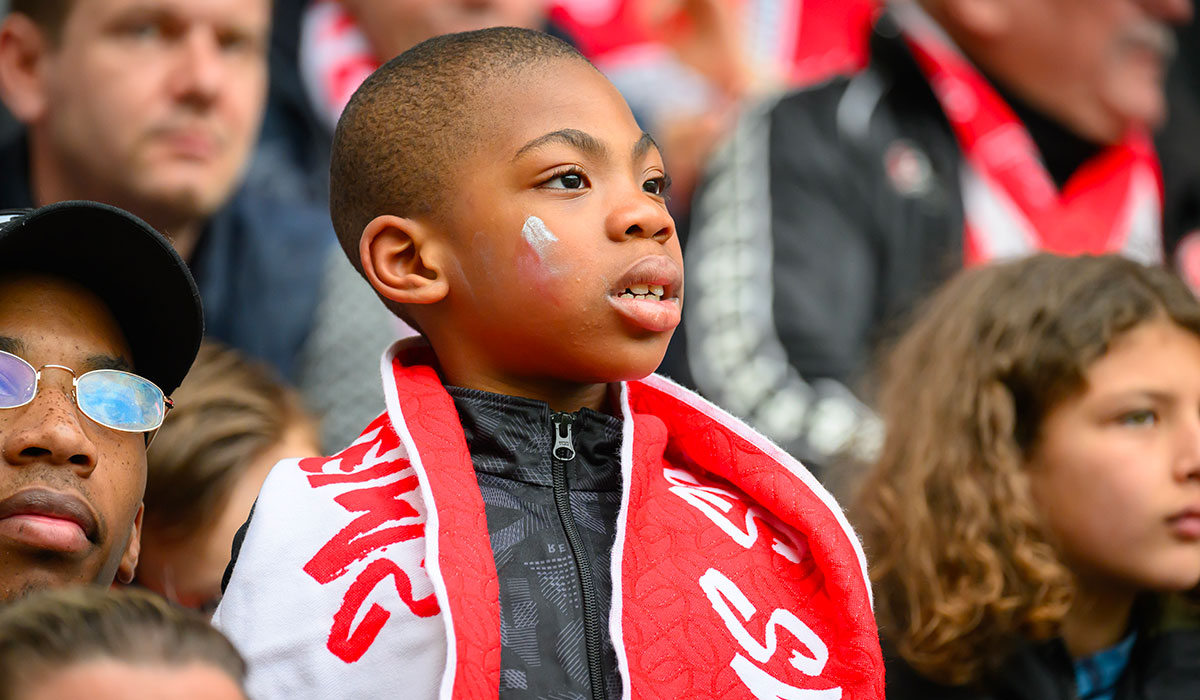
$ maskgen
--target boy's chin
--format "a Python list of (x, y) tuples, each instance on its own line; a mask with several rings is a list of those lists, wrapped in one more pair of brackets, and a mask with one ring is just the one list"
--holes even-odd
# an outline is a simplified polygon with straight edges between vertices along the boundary
[(624, 355), (621, 362), (606, 362), (595, 368), (594, 379), (591, 383), (610, 383), (624, 381), (634, 381), (646, 378), (655, 372), (662, 362), (665, 355), (665, 345), (662, 351), (630, 353)]

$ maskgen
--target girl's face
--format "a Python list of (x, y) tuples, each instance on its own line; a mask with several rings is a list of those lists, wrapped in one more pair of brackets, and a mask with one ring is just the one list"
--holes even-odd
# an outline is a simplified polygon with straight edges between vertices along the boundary
[(1032, 492), (1067, 563), (1086, 587), (1168, 592), (1187, 590), (1200, 583), (1200, 338), (1165, 319), (1142, 323), (1114, 340), (1109, 351), (1087, 369), (1085, 390), (1053, 407), (1042, 422), (1040, 438), (1032, 453), (1029, 468)]

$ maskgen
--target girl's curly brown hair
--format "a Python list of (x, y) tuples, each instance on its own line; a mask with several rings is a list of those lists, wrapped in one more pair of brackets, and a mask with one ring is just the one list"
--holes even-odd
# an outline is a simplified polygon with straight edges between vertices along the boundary
[(860, 484), (851, 511), (870, 558), (881, 631), (903, 659), (924, 676), (949, 685), (969, 684), (1006, 656), (1015, 640), (1053, 638), (1073, 599), (1072, 577), (1044, 529), (1023, 468), (1048, 409), (1085, 388), (1085, 370), (1106, 352), (1116, 337), (1145, 321), (1163, 317), (1200, 336), (1200, 303), (1172, 273), (1113, 256), (1065, 258), (1042, 254), (1028, 259), (964, 271), (939, 290), (925, 305), (882, 363), (879, 407), (889, 429), (881, 456)]

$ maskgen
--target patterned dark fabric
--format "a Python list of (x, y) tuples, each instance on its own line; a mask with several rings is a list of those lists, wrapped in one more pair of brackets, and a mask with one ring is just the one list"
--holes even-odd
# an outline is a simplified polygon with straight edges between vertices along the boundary
[[(486, 510), (487, 523), (500, 584), (501, 666), (500, 697), (546, 700), (584, 700), (592, 697), (588, 673), (580, 574), (553, 499), (551, 450), (554, 432), (549, 406), (541, 402), (448, 386), (459, 413)], [(598, 597), (605, 696), (620, 699), (622, 687), (608, 625), (612, 591), (610, 563), (621, 496), (620, 460), (621, 426), (619, 419), (586, 409), (574, 414), (573, 435), (577, 457), (566, 464), (570, 512), (580, 533)]]

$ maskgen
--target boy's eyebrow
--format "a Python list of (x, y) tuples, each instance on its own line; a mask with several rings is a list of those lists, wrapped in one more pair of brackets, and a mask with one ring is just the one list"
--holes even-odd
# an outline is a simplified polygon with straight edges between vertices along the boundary
[(609, 154), (606, 146), (593, 136), (583, 131), (575, 129), (560, 129), (543, 135), (528, 142), (517, 151), (513, 158), (514, 161), (527, 152), (554, 143), (563, 143), (596, 158), (605, 158)]
[(661, 151), (657, 143), (649, 133), (643, 132), (633, 148), (633, 160), (637, 161), (644, 157), (648, 153), (651, 148)]

